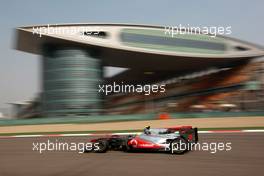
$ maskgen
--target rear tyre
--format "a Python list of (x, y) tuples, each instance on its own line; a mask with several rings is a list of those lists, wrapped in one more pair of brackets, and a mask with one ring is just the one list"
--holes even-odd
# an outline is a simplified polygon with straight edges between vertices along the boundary
[(94, 149), (94, 152), (99, 153), (104, 153), (108, 150), (109, 146), (108, 141), (106, 140), (100, 140), (96, 142), (98, 147)]
[(171, 154), (175, 154), (180, 155), (185, 153), (188, 149), (188, 141), (182, 137), (179, 137), (175, 139), (170, 143), (170, 152)]

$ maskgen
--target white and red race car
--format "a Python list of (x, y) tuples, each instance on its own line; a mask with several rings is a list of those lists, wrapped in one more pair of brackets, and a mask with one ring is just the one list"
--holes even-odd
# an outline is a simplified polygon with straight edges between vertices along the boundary
[(160, 151), (169, 152), (175, 154), (182, 154), (189, 150), (187, 147), (180, 147), (185, 144), (185, 146), (194, 144), (198, 142), (198, 132), (197, 128), (193, 128), (192, 126), (181, 126), (179, 127), (165, 128), (153, 129), (149, 129), (149, 133), (144, 133), (133, 135), (114, 135), (106, 136), (102, 138), (93, 139), (89, 142), (96, 144), (97, 148), (94, 152), (103, 153), (109, 150), (121, 150), (130, 152), (131, 151)]

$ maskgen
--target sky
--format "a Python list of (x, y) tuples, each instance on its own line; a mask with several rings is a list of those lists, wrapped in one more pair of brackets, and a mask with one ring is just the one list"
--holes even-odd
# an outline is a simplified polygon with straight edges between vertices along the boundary
[(178, 0), (95, 0), (44, 0), (2, 0), (0, 3), (0, 90), (0, 111), (6, 111), (9, 106), (7, 103), (31, 99), (36, 96), (41, 89), (40, 84), (40, 56), (15, 50), (14, 47), (16, 41), (15, 34), (15, 28), (21, 26), (41, 24), (81, 23), (132, 23), (171, 26), (185, 25), (196, 26), (232, 26), (232, 33), (230, 36), (264, 46), (264, 38), (263, 34), (264, 22), (263, 0), (223, 0), (219, 1), (205, 0), (190, 0), (186, 1)]

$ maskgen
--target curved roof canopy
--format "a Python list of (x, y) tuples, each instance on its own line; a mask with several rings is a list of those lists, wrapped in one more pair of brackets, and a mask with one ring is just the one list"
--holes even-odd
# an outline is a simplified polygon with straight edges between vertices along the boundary
[(41, 48), (43, 44), (68, 45), (79, 46), (100, 51), (100, 57), (103, 61), (103, 66), (109, 66), (130, 68), (129, 74), (133, 70), (168, 72), (176, 73), (188, 72), (213, 67), (224, 67), (247, 61), (255, 57), (259, 57), (264, 55), (264, 50), (259, 46), (250, 43), (227, 37), (221, 36), (211, 37), (213, 36), (202, 34), (187, 34), (183, 35), (179, 34), (173, 36), (166, 34), (165, 28), (160, 26), (133, 25), (127, 24), (65, 24), (61, 25), (45, 25), (21, 27), (17, 28), (17, 45), (15, 49), (36, 54), (41, 54)]

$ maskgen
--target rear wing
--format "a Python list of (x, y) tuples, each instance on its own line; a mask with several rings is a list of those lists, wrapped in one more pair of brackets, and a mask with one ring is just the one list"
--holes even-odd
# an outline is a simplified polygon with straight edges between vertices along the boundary
[(180, 135), (190, 142), (193, 143), (197, 143), (198, 141), (198, 128), (183, 128), (179, 130)]

